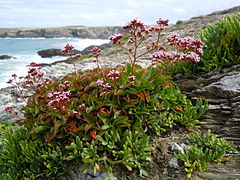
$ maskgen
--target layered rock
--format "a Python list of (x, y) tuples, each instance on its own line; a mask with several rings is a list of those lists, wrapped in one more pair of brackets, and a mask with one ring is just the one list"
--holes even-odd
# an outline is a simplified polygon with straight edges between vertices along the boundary
[(206, 129), (211, 129), (214, 133), (219, 134), (219, 137), (223, 137), (228, 140), (233, 141), (240, 144), (240, 65), (236, 65), (224, 69), (220, 71), (214, 71), (209, 73), (194, 77), (190, 78), (180, 78), (176, 81), (178, 85), (183, 92), (188, 95), (189, 98), (193, 100), (197, 98), (205, 99), (209, 102), (209, 106), (208, 110), (200, 122), (201, 126)]

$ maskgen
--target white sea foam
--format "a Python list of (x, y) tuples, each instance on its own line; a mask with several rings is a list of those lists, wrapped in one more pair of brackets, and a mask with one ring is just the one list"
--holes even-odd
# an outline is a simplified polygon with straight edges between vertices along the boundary
[(51, 58), (41, 58), (38, 54), (37, 56), (37, 51), (45, 49), (54, 48), (58, 48), (63, 49), (67, 43), (72, 44), (76, 49), (81, 50), (91, 45), (100, 45), (109, 42), (109, 40), (91, 39), (64, 38), (44, 39), (46, 38), (20, 38), (16, 39), (12, 38), (2, 38), (0, 41), (0, 55), (6, 54), (15, 57), (11, 59), (5, 60), (0, 60), (0, 89), (10, 85), (5, 82), (10, 79), (12, 74), (16, 74), (19, 76), (25, 76), (27, 73), (28, 66), (31, 62), (42, 63), (51, 63), (62, 60), (66, 60), (66, 57), (62, 57), (58, 56)]

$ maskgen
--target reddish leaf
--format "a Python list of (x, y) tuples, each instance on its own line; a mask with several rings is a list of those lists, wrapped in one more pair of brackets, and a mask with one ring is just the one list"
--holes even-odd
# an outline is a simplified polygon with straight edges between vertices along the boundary
[(91, 137), (93, 137), (96, 141), (96, 130), (94, 130), (90, 132)]
[(99, 112), (105, 114), (109, 114), (104, 110), (107, 108), (101, 108), (99, 111)]
[(125, 101), (130, 102), (129, 96), (128, 98), (123, 97), (123, 98)]
[(165, 86), (172, 86), (172, 83), (171, 82), (167, 82), (166, 81)]
[(76, 115), (77, 118), (88, 123), (91, 123), (89, 121), (83, 118), (79, 115)]
[(142, 99), (143, 100), (145, 100), (145, 96), (143, 92), (141, 91), (135, 94), (135, 95)]
[(79, 131), (74, 122), (75, 121), (71, 121), (69, 124), (70, 126), (69, 130), (73, 132), (78, 132)]
[(55, 133), (47, 135), (46, 140), (46, 142), (49, 142), (57, 135)]
[(146, 100), (148, 103), (150, 99), (149, 92), (147, 91), (139, 91), (141, 92), (136, 92), (138, 93), (134, 94), (143, 100)]
[(179, 107), (178, 105), (175, 109), (178, 111), (183, 112), (183, 107), (179, 105)]
[(67, 114), (63, 115), (63, 117), (69, 117), (73, 115), (70, 114)]

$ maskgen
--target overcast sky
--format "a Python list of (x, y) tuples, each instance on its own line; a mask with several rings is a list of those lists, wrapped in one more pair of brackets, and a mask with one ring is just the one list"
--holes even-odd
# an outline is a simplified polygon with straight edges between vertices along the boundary
[(51, 27), (75, 25), (94, 26), (117, 25), (124, 25), (133, 18), (137, 18), (147, 24), (155, 24), (155, 21), (160, 18), (169, 19), (170, 23), (174, 23), (178, 20), (185, 20), (195, 16), (207, 14), (211, 13), (215, 11), (222, 10), (240, 5), (240, 0), (0, 0), (0, 28), (7, 27)]

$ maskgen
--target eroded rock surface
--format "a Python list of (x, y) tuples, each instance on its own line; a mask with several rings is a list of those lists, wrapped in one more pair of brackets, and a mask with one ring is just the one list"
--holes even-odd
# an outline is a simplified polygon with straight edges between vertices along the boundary
[(210, 128), (214, 133), (219, 134), (219, 137), (223, 137), (228, 140), (233, 141), (238, 144), (240, 144), (240, 65), (236, 65), (229, 68), (226, 68), (220, 71), (211, 72), (200, 76), (197, 76), (191, 79), (187, 78), (181, 78), (176, 81), (181, 90), (186, 94), (193, 100), (196, 98), (200, 98), (205, 99), (209, 102), (209, 106), (208, 110), (200, 122), (201, 126), (205, 129)]

